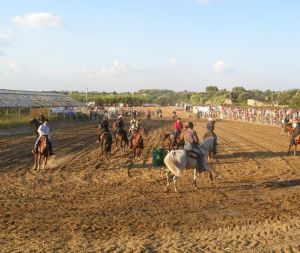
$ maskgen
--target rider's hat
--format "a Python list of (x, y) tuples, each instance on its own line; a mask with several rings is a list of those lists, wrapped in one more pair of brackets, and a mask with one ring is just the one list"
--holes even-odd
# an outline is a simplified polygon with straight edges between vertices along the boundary
[(188, 125), (187, 125), (189, 128), (193, 128), (194, 125), (193, 122), (188, 122)]

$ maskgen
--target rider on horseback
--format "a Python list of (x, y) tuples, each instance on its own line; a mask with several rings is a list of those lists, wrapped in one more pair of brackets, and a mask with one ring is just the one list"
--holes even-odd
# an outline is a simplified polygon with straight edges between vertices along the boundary
[(172, 117), (173, 119), (177, 118), (177, 115), (175, 110), (171, 113), (173, 113)]
[(43, 113), (41, 111), (38, 119), (38, 120), (40, 124), (43, 124), (45, 120), (45, 117)]
[(298, 118), (294, 117), (292, 123), (293, 131), (290, 137), (290, 145), (294, 145), (295, 143), (295, 138), (297, 138), (300, 134), (300, 121), (299, 123)]
[(138, 120), (131, 120), (131, 124), (130, 128), (128, 132), (129, 145), (130, 149), (132, 146), (132, 141), (134, 137), (141, 127), (141, 125)]
[(52, 148), (51, 132), (50, 128), (48, 124), (48, 119), (45, 119), (44, 122), (38, 129), (39, 136), (37, 140), (36, 141), (34, 149), (33, 148), (32, 152), (35, 153), (38, 151), (38, 146), (40, 143), (42, 136), (46, 136), (47, 138), (48, 143), (49, 147), (49, 153), (50, 155), (54, 155)]
[(105, 133), (110, 133), (109, 127), (109, 123), (107, 117), (104, 117), (103, 121), (99, 124), (100, 132), (97, 139), (97, 142), (100, 141), (101, 136)]
[(178, 137), (179, 137), (181, 132), (183, 128), (183, 125), (181, 121), (181, 118), (177, 118), (176, 122), (174, 124), (174, 141), (175, 143)]
[(199, 139), (196, 131), (193, 129), (194, 125), (192, 122), (188, 122), (187, 129), (184, 134), (184, 143), (185, 141), (184, 150), (186, 150), (188, 152), (195, 153), (193, 154), (197, 155), (198, 167), (199, 169), (203, 167), (202, 165), (203, 155), (200, 151), (199, 146)]
[(207, 125), (207, 129), (208, 131), (213, 132), (214, 130), (215, 121), (210, 117), (209, 117)]

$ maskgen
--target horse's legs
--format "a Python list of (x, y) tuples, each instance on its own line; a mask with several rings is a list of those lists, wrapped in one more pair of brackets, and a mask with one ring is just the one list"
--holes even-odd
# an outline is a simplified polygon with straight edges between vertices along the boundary
[(197, 189), (196, 181), (198, 172), (197, 169), (194, 169), (194, 173), (193, 184), (194, 189)]
[(294, 145), (294, 156), (296, 156), (297, 146), (298, 145)]
[(44, 162), (42, 168), (46, 168), (45, 167), (47, 163), (47, 156), (45, 154), (44, 158)]
[(174, 188), (176, 193), (180, 193), (179, 192), (177, 188), (177, 179), (178, 177), (174, 175), (173, 178)]
[(169, 180), (169, 176), (170, 172), (169, 169), (166, 173), (167, 184), (165, 188), (165, 192), (169, 191), (168, 190), (169, 184), (170, 186)]
[(210, 181), (212, 184), (213, 180), (213, 173), (211, 169), (206, 170), (209, 172), (209, 176), (211, 181)]
[(289, 155), (291, 147), (293, 146), (291, 145), (290, 144), (287, 151), (287, 155)]
[(35, 154), (35, 160), (33, 168), (34, 170), (37, 169), (37, 164), (38, 161), (37, 157), (38, 159), (38, 154)]
[(118, 150), (118, 140), (119, 139), (115, 138), (116, 146), (116, 150)]
[(40, 166), (41, 154), (36, 155), (38, 156), (37, 161), (37, 170), (39, 171), (40, 170)]

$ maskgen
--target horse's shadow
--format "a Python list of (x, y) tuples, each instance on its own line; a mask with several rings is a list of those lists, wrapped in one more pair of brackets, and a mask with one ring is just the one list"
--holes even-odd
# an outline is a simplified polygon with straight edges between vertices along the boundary
[(288, 188), (295, 187), (300, 185), (300, 179), (290, 179), (292, 180), (279, 181), (273, 180), (260, 183), (251, 183), (243, 184), (236, 186), (221, 187), (224, 189), (226, 189), (226, 188), (234, 191), (239, 190), (245, 190), (262, 189), (266, 188), (273, 189)]
[(243, 158), (270, 158), (286, 156), (286, 152), (280, 151), (281, 152), (263, 151), (257, 151), (249, 152), (245, 151), (247, 152), (236, 152), (228, 154), (218, 154), (217, 157), (219, 159), (223, 159), (238, 158), (242, 157)]

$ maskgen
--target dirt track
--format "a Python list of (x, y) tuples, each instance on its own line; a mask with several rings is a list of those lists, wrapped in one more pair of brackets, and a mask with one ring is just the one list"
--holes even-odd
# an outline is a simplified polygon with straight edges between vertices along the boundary
[[(141, 160), (128, 171), (129, 157), (114, 150), (111, 159), (107, 161), (100, 156), (99, 148), (95, 142), (97, 131), (96, 125), (91, 123), (75, 125), (71, 128), (54, 129), (55, 148), (56, 156), (43, 172), (32, 171), (33, 159), (31, 152), (35, 137), (31, 135), (0, 137), (0, 252), (206, 252), (284, 252), (300, 252), (300, 150), (297, 157), (286, 156), (287, 137), (280, 136), (280, 128), (229, 121), (219, 121), (216, 125), (216, 130), (220, 143), (217, 159), (212, 165), (220, 175), (211, 185), (207, 174), (201, 174), (198, 178), (198, 190), (192, 190), (192, 171), (186, 172), (178, 185), (181, 193), (177, 194), (172, 190), (168, 193), (163, 192), (166, 181), (164, 173), (161, 168), (153, 168), (151, 164), (151, 153), (153, 148), (161, 145), (161, 137), (170, 127), (170, 121), (166, 120), (158, 121), (154, 120), (149, 123), (143, 122), (149, 130)], [(205, 127), (205, 121), (197, 122), (196, 129), (202, 137)]]

